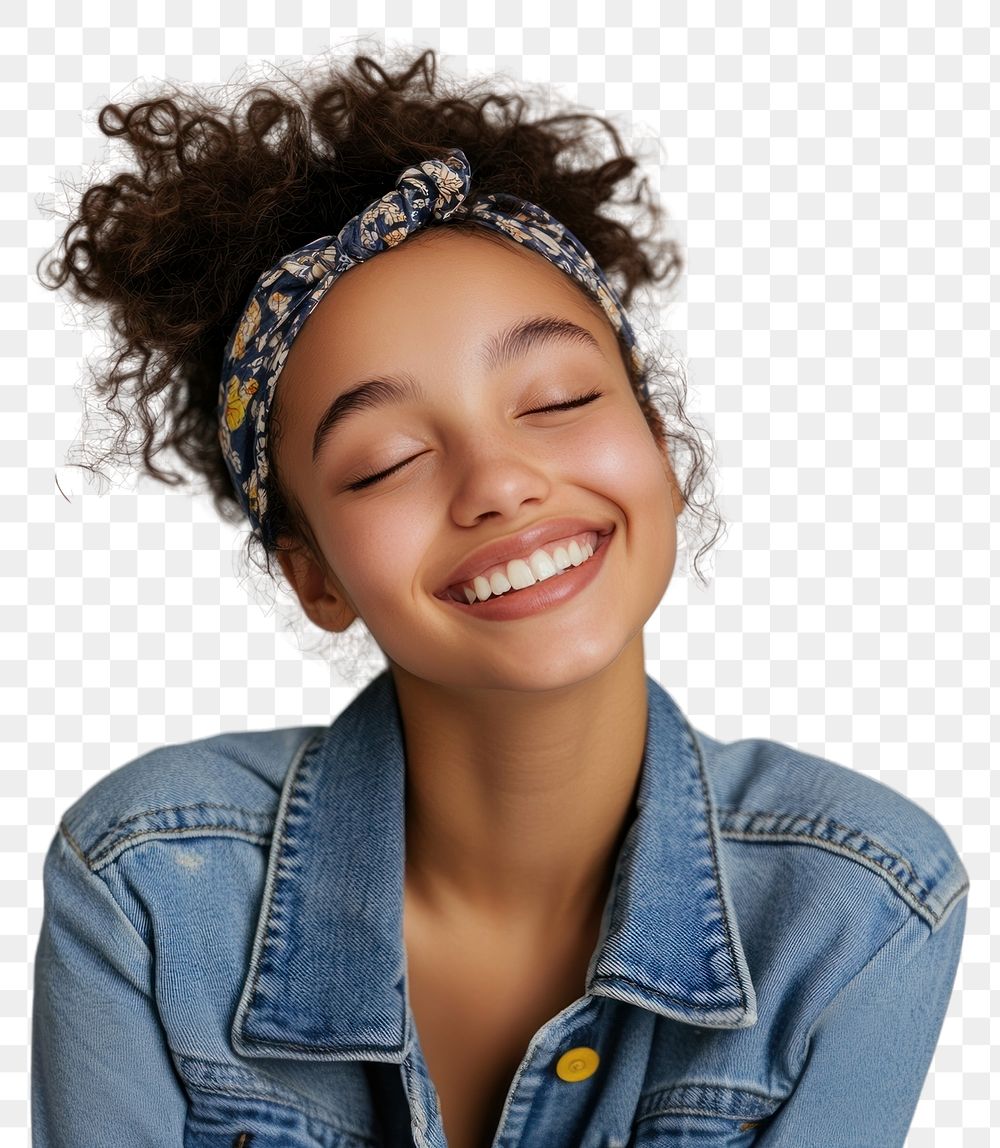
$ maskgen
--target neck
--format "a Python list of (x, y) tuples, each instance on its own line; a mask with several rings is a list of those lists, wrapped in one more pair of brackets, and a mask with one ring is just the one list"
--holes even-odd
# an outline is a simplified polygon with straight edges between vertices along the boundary
[(436, 916), (488, 920), (525, 935), (558, 927), (576, 928), (600, 918), (622, 841), (631, 821), (645, 744), (647, 701), (641, 632), (605, 671), (564, 690), (538, 693), (454, 689), (416, 678), (391, 665), (403, 722), (406, 757), (406, 880), (408, 893)]

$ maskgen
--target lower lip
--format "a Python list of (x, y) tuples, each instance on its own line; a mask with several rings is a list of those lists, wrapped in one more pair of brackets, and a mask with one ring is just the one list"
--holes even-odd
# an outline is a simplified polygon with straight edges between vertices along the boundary
[(576, 595), (595, 579), (603, 565), (605, 555), (614, 532), (599, 537), (599, 546), (591, 557), (576, 567), (568, 567), (563, 573), (554, 575), (525, 589), (505, 593), (474, 604), (461, 603), (449, 597), (442, 600), (471, 617), (492, 621), (504, 621), (518, 619), (558, 605)]

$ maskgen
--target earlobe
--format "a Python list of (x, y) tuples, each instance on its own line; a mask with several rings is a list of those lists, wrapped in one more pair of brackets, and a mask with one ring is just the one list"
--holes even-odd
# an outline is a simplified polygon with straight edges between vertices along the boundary
[(298, 598), (305, 613), (313, 623), (324, 630), (339, 632), (346, 630), (358, 615), (339, 582), (302, 543), (284, 534), (278, 541), (276, 556), (286, 579)]

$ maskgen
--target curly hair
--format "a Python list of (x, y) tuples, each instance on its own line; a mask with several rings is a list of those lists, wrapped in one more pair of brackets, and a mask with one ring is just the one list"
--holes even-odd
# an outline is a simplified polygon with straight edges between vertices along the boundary
[[(616, 188), (638, 168), (609, 120), (567, 107), (545, 117), (534, 115), (521, 91), (503, 91), (502, 76), (463, 81), (440, 77), (432, 48), (392, 69), (360, 53), (346, 67), (309, 60), (305, 81), (281, 72), (287, 85), (259, 83), (237, 89), (234, 99), (213, 97), (208, 87), (167, 83), (151, 97), (130, 104), (107, 103), (96, 117), (101, 133), (124, 144), (134, 163), (83, 192), (59, 244), (39, 262), (39, 279), (48, 289), (68, 287), (77, 300), (105, 310), (113, 348), (99, 370), (91, 366), (93, 389), (122, 426), (87, 469), (99, 469), (111, 459), (134, 455), (138, 427), (143, 472), (172, 486), (190, 478), (158, 466), (154, 457), (168, 449), (206, 483), (221, 518), (237, 524), (243, 516), (219, 447), (217, 423), (219, 376), (226, 342), (258, 275), (289, 251), (321, 235), (337, 233), (345, 221), (392, 186), (401, 168), (455, 146), (467, 153), (478, 191), (511, 193), (541, 204), (580, 238), (616, 286), (627, 308), (637, 287), (661, 282), (672, 286), (683, 265), (675, 242), (656, 236), (661, 211), (643, 178), (630, 196), (616, 201)], [(704, 585), (697, 561), (717, 540), (723, 525), (711, 496), (699, 497), (709, 473), (709, 449), (685, 413), (683, 376), (647, 347), (644, 376), (630, 381), (656, 440), (666, 442), (686, 503), (680, 525), (693, 514), (704, 541), (692, 565)], [(284, 532), (302, 541), (325, 566), (300, 507), (288, 496), (274, 463), (280, 420), (275, 409), (267, 497), (275, 537)], [(600, 211), (604, 204), (628, 203), (649, 225), (645, 235)], [(247, 553), (273, 576), (272, 551), (249, 532)], [(677, 468), (677, 449), (688, 457), (686, 474)], [(611, 159), (601, 153), (607, 136), (615, 147)], [(640, 396), (641, 382), (648, 384), (652, 398)]]

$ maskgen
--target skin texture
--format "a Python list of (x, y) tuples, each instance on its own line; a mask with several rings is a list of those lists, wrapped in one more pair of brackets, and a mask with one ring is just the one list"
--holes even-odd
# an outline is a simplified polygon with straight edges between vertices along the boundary
[[(407, 756), (407, 910), (445, 935), (466, 936), (470, 959), (536, 960), (539, 936), (594, 936), (639, 779), (647, 720), (642, 629), (666, 592), (676, 559), (676, 520), (684, 505), (670, 465), (632, 394), (613, 330), (599, 307), (564, 273), (533, 251), (446, 229), (418, 234), (341, 276), (312, 314), (293, 345), (279, 383), (282, 433), (276, 464), (283, 481), (304, 510), (325, 562), (299, 547), (278, 555), (284, 572), (309, 618), (324, 630), (341, 631), (359, 614), (388, 659), (400, 700)], [(616, 527), (598, 577), (573, 598), (514, 621), (484, 621), (435, 597), (459, 562), (479, 546), (567, 514)], [(314, 429), (329, 401), (365, 378), (406, 372), (426, 391), (423, 401), (357, 412), (338, 427), (314, 466), (311, 456)], [(569, 342), (547, 344), (495, 371), (479, 361), (481, 344), (512, 321), (538, 315), (570, 319), (593, 333), (603, 353)], [(596, 401), (563, 412), (524, 413), (573, 398), (595, 387), (603, 392)], [(411, 458), (412, 462), (375, 485), (351, 492), (345, 483)]]

